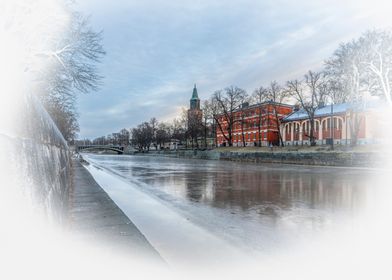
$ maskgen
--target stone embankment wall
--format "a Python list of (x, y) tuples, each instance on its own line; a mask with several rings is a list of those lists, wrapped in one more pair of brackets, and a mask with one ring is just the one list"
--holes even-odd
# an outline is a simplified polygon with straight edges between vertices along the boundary
[(335, 152), (331, 151), (325, 152), (309, 152), (287, 151), (283, 152), (279, 151), (265, 152), (248, 152), (244, 151), (240, 152), (234, 152), (214, 150), (198, 151), (200, 150), (180, 150), (176, 151), (150, 151), (148, 155), (156, 155), (173, 157), (202, 159), (235, 161), (242, 162), (267, 163), (288, 164), (309, 165), (332, 166), (363, 167), (381, 167), (383, 160), (379, 154), (370, 152), (341, 152), (343, 151)]
[(70, 153), (66, 142), (51, 118), (37, 99), (33, 96), (22, 96), (18, 101), (18, 108), (14, 110), (15, 115), (4, 121), (0, 127), (0, 147), (1, 159), (0, 166), (2, 174), (1, 182), (4, 192), (8, 191), (7, 196), (15, 198), (15, 203), (20, 203), (26, 210), (43, 216), (48, 220), (55, 223), (64, 221), (68, 204), (69, 189), (71, 185), (71, 164)]
[(220, 154), (220, 159), (227, 160), (263, 163), (277, 163), (290, 164), (309, 165), (332, 166), (364, 167), (375, 167), (377, 163), (375, 159), (375, 155), (371, 153), (337, 152), (314, 152), (310, 153), (302, 152), (281, 152), (273, 153), (275, 152), (267, 153), (236, 153), (226, 152)]

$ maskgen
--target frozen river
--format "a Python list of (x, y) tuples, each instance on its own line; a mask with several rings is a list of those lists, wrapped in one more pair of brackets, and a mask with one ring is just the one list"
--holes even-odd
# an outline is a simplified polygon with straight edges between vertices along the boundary
[[(377, 192), (377, 187), (374, 183), (375, 171), (360, 169), (297, 166), (291, 165), (259, 165), (221, 161), (213, 161), (141, 156), (98, 155), (88, 154), (87, 157), (93, 166), (100, 167), (127, 182), (131, 185), (177, 213), (191, 223), (234, 246), (252, 253), (277, 251), (295, 246), (337, 228), (346, 228), (355, 227), (355, 222), (363, 213), (369, 203), (369, 197), (374, 197)], [(121, 200), (131, 206), (134, 202), (134, 197), (126, 197)]]

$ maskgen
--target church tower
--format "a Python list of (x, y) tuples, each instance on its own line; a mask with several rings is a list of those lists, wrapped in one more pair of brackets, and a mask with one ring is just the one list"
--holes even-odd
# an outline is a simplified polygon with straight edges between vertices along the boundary
[(200, 108), (200, 98), (199, 100), (197, 89), (195, 83), (193, 90), (192, 96), (190, 100), (190, 107), (188, 111), (188, 132), (190, 135), (192, 139), (192, 143), (197, 143), (197, 138), (200, 133), (202, 125), (202, 111)]
[(192, 98), (190, 100), (190, 110), (200, 110), (200, 100), (198, 96), (197, 87), (196, 89), (196, 85), (195, 83), (192, 95)]

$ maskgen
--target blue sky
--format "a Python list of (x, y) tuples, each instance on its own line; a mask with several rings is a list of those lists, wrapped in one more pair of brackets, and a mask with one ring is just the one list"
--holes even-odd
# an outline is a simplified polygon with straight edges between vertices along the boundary
[(91, 17), (91, 24), (94, 29), (104, 31), (104, 46), (107, 54), (100, 66), (101, 72), (105, 77), (103, 86), (99, 92), (79, 96), (78, 107), (80, 114), (81, 138), (92, 138), (118, 131), (122, 128), (130, 128), (145, 120), (155, 117), (162, 121), (167, 121), (177, 116), (182, 108), (187, 106), (192, 93), (193, 83), (197, 83), (200, 99), (208, 98), (215, 90), (231, 85), (236, 85), (245, 89), (250, 93), (258, 86), (268, 84), (272, 79), (282, 83), (289, 79), (301, 78), (308, 69), (317, 70), (322, 66), (324, 60), (329, 57), (340, 42), (347, 41), (358, 36), (367, 29), (389, 27), (392, 22), (388, 14), (388, 0), (328, 1), (239, 0), (235, 1), (177, 0), (173, 1), (155, 0), (134, 1), (118, 0), (111, 1), (99, 0), (77, 0), (76, 9)]

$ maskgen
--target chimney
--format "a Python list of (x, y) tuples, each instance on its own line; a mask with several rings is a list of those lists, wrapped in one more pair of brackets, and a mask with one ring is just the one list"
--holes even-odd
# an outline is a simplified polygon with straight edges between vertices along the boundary
[(242, 102), (241, 108), (245, 108), (249, 106), (249, 102), (244, 102), (243, 104)]
[(295, 112), (299, 111), (300, 107), (300, 106), (301, 105), (297, 104), (295, 105), (294, 106), (293, 112), (294, 111)]

